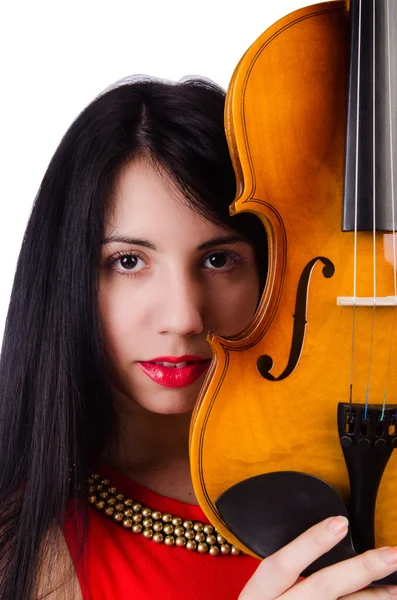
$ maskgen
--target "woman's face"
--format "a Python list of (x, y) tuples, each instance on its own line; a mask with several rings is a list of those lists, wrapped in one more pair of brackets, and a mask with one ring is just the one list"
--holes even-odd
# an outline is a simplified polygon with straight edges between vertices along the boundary
[(172, 414), (187, 412), (193, 408), (211, 359), (211, 349), (205, 338), (209, 329), (224, 337), (237, 334), (251, 321), (256, 308), (260, 289), (253, 248), (235, 231), (212, 223), (190, 208), (182, 194), (148, 162), (137, 161), (130, 164), (119, 176), (114, 199), (106, 220), (100, 272), (99, 306), (104, 338), (112, 369), (113, 384), (125, 399), (155, 413)]

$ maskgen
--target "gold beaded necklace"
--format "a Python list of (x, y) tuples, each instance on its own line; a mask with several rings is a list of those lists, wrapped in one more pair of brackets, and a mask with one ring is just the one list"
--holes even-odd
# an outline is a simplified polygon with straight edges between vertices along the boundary
[(204, 524), (198, 521), (184, 520), (180, 517), (148, 508), (118, 492), (108, 479), (96, 473), (91, 475), (88, 481), (88, 502), (125, 529), (141, 535), (158, 543), (163, 543), (168, 546), (179, 546), (202, 554), (207, 553), (213, 556), (222, 555), (240, 555), (240, 550), (228, 542), (211, 524)]

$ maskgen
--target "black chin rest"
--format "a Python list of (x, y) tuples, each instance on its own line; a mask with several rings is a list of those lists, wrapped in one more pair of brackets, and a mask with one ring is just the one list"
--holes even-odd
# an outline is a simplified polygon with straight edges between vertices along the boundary
[[(228, 528), (244, 545), (261, 557), (265, 558), (290, 542), (309, 528), (327, 517), (342, 515), (348, 517), (347, 509), (338, 493), (327, 483), (313, 476), (296, 472), (275, 472), (261, 475), (244, 480), (225, 491), (216, 502), (217, 509)], [(302, 574), (306, 576), (320, 569), (357, 555), (349, 531), (345, 538), (332, 549), (313, 563)], [(377, 585), (397, 585), (397, 572), (375, 583)]]

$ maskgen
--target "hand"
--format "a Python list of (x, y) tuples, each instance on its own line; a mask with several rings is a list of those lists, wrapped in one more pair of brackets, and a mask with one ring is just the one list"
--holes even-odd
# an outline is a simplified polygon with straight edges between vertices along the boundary
[(362, 590), (372, 582), (381, 579), (397, 570), (397, 548), (384, 548), (368, 551), (351, 559), (338, 563), (323, 569), (298, 582), (299, 576), (311, 563), (329, 550), (344, 538), (348, 529), (348, 520), (344, 517), (331, 517), (314, 526), (283, 548), (264, 559), (239, 596), (239, 600), (335, 600), (342, 598), (346, 600), (390, 600), (397, 597), (397, 587), (381, 587)]

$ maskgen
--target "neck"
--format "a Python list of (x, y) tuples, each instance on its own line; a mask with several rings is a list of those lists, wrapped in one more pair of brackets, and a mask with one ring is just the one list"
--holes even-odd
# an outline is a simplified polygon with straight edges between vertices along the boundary
[(104, 453), (103, 458), (107, 463), (137, 482), (160, 494), (192, 504), (197, 504), (193, 489), (190, 472), (188, 448), (189, 431), (191, 412), (177, 415), (163, 415), (150, 412), (130, 401), (128, 411), (119, 411), (118, 432), (117, 437)]

